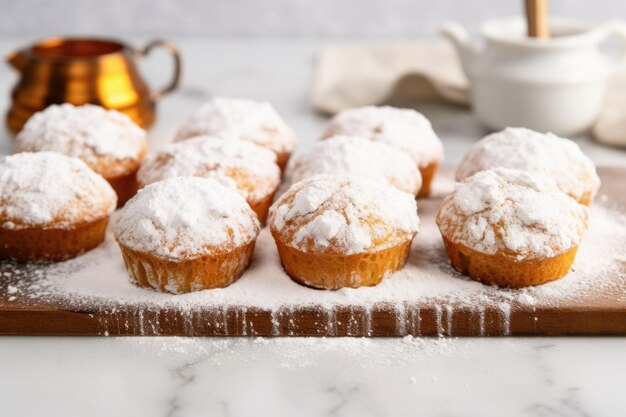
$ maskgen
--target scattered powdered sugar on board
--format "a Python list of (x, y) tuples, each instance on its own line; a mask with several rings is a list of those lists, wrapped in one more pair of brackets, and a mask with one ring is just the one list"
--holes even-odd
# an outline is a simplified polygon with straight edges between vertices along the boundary
[[(118, 247), (109, 232), (106, 241), (100, 247), (73, 260), (48, 266), (26, 265), (23, 274), (32, 279), (20, 281), (19, 274), (3, 275), (1, 280), (10, 280), (16, 296), (28, 301), (61, 303), (69, 308), (86, 308), (114, 312), (124, 306), (133, 306), (139, 319), (146, 311), (173, 309), (185, 312), (188, 332), (193, 335), (193, 322), (202, 318), (202, 311), (215, 310), (216, 326), (225, 326), (219, 318), (225, 319), (227, 309), (237, 308), (270, 310), (276, 335), (280, 324), (295, 320), (291, 312), (302, 307), (316, 307), (322, 312), (320, 320), (326, 321), (328, 335), (333, 335), (337, 324), (336, 307), (355, 306), (368, 310), (381, 303), (388, 304), (402, 315), (410, 325), (399, 323), (408, 332), (419, 334), (420, 322), (412, 319), (420, 316), (420, 309), (435, 308), (440, 315), (437, 321), (440, 335), (449, 335), (456, 311), (461, 309), (475, 311), (481, 333), (485, 333), (485, 309), (497, 310), (501, 320), (502, 334), (507, 334), (511, 310), (515, 305), (527, 309), (577, 304), (584, 305), (585, 300), (602, 295), (604, 291), (624, 288), (626, 257), (626, 218), (618, 209), (596, 204), (592, 207), (589, 227), (571, 271), (564, 279), (537, 287), (515, 290), (502, 289), (477, 283), (454, 271), (449, 265), (434, 218), (440, 199), (428, 199), (419, 201), (422, 229), (415, 239), (409, 260), (404, 269), (390, 276), (378, 286), (334, 291), (320, 291), (296, 284), (282, 270), (273, 240), (267, 227), (259, 235), (252, 265), (239, 281), (227, 288), (177, 295), (161, 293), (137, 287), (129, 281)], [(141, 334), (158, 334), (158, 322), (141, 321)], [(437, 183), (435, 194), (449, 193), (453, 183), (445, 178)], [(254, 335), (254, 330), (247, 326), (247, 334)]]

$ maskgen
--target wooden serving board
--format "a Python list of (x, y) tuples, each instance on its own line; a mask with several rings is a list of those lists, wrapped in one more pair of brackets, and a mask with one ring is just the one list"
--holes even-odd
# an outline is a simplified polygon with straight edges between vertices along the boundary
[(592, 211), (591, 225), (571, 273), (561, 281), (526, 290), (510, 290), (484, 286), (469, 280), (447, 266), (444, 250), (434, 224), (434, 216), (443, 196), (453, 188), (452, 170), (444, 170), (437, 179), (433, 197), (419, 202), (422, 230), (415, 240), (409, 261), (403, 271), (388, 277), (379, 287), (333, 292), (315, 290), (299, 286), (289, 279), (280, 268), (273, 242), (266, 230), (260, 235), (251, 269), (236, 283), (224, 290), (212, 290), (186, 295), (169, 295), (135, 287), (128, 282), (121, 256), (110, 235), (102, 246), (74, 260), (54, 265), (22, 265), (11, 262), (0, 263), (0, 334), (51, 335), (151, 335), (212, 336), (405, 336), (590, 335), (626, 335), (626, 200), (623, 183), (626, 178), (626, 168), (603, 168), (599, 170), (603, 185)]

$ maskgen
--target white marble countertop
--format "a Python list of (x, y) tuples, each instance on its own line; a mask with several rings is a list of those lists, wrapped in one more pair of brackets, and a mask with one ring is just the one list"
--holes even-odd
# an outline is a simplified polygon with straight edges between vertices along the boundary
[[(375, 339), (229, 339), (1, 337), (0, 342), (0, 415), (171, 416), (219, 415), (228, 416), (311, 416), (315, 415), (360, 416), (430, 415), (435, 416), (623, 416), (626, 412), (626, 338)], [(213, 94), (270, 100), (300, 135), (304, 149), (321, 133), (325, 119), (311, 112), (308, 99), (313, 77), (314, 52), (323, 44), (317, 42), (180, 40), (185, 63), (182, 89), (160, 102), (158, 122), (149, 135), (152, 147), (168, 141), (185, 115)], [(466, 109), (430, 104), (420, 109), (432, 120), (446, 147), (446, 163), (456, 164), (468, 147), (485, 133)], [(626, 166), (626, 151), (602, 147), (585, 137), (575, 138), (597, 164)], [(18, 77), (6, 66), (0, 66), (0, 110), (6, 111), (10, 89)], [(145, 71), (156, 83), (167, 78), (169, 68), (156, 57), (145, 65)], [(6, 53), (26, 40), (0, 40), (0, 50)], [(5, 132), (1, 132), (0, 151), (9, 152), (10, 142)]]

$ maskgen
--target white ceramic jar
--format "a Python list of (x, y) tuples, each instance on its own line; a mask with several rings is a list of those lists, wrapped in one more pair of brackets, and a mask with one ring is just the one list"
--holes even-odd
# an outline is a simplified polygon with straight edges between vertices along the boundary
[(626, 41), (626, 30), (623, 23), (609, 23), (595, 28), (577, 21), (566, 19), (553, 19), (551, 23), (552, 38), (545, 40), (527, 37), (525, 22), (517, 17), (486, 22), (480, 30), (485, 44), (477, 47), (469, 43), (466, 32), (457, 24), (446, 24), (442, 30), (443, 34), (453, 42), (459, 54), (464, 71), (470, 82), (472, 104), (477, 118), (490, 129), (499, 130), (509, 126), (520, 126), (543, 132), (551, 132), (565, 136), (575, 134), (588, 129), (597, 117), (605, 92), (608, 76), (621, 57), (603, 52), (601, 46), (610, 36), (617, 35)]

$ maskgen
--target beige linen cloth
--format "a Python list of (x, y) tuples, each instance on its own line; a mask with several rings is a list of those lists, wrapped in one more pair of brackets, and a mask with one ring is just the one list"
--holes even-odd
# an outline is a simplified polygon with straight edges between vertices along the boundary
[[(334, 114), (347, 108), (369, 105), (392, 104), (409, 106), (421, 101), (432, 100), (441, 100), (459, 105), (469, 106), (468, 82), (463, 73), (455, 52), (451, 45), (443, 41), (420, 41), (418, 42), (349, 47), (328, 47), (321, 50), (318, 57), (316, 75), (312, 98), (313, 107), (318, 111), (327, 114)], [(594, 137), (605, 144), (626, 146), (626, 67), (621, 67), (610, 79), (605, 103), (597, 120), (592, 129)]]

